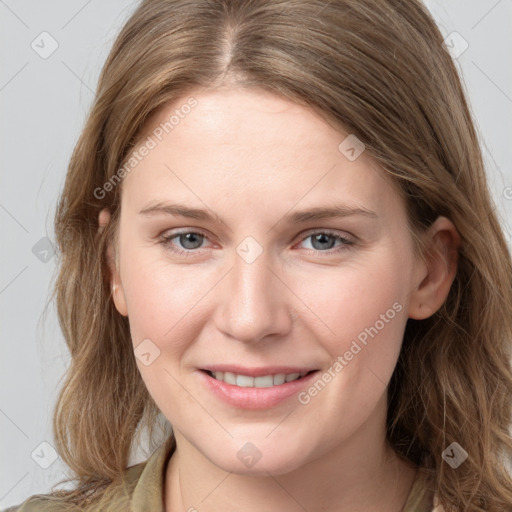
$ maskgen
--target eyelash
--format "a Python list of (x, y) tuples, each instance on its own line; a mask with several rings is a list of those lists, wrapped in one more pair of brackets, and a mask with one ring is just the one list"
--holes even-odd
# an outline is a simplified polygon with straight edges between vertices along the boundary
[[(307, 249), (308, 251), (312, 251), (319, 254), (323, 254), (329, 256), (349, 249), (355, 243), (352, 240), (335, 232), (328, 230), (309, 231), (300, 241), (300, 243), (315, 235), (323, 234), (334, 238), (342, 242), (338, 247), (323, 251), (315, 249)], [(172, 233), (168, 235), (162, 235), (159, 243), (174, 253), (181, 256), (192, 256), (200, 252), (201, 248), (195, 249), (179, 249), (173, 246), (171, 242), (174, 239), (180, 236), (190, 234), (196, 234), (202, 236), (207, 239), (207, 235), (199, 231), (181, 231), (183, 232)]]

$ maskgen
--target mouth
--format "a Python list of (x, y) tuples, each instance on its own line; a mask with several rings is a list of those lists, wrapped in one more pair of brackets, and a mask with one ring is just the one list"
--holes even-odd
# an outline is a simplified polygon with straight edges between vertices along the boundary
[(198, 369), (197, 373), (206, 389), (219, 400), (229, 405), (240, 409), (255, 410), (270, 409), (287, 400), (291, 399), (314, 381), (319, 370), (313, 370), (302, 367), (272, 367), (252, 369), (234, 366), (224, 366)]
[(304, 378), (319, 370), (303, 370), (299, 372), (279, 373), (264, 375), (254, 376), (225, 371), (213, 371), (203, 369), (202, 371), (214, 379), (233, 386), (248, 388), (268, 388), (283, 385), (283, 384), (293, 382)]

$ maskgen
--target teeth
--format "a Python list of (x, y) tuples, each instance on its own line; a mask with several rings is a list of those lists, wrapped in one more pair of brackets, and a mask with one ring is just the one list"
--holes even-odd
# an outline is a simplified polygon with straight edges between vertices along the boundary
[[(224, 379), (223, 377), (224, 382), (225, 382), (229, 384), (236, 385), (236, 378), (235, 374), (229, 372), (225, 372), (224, 375)], [(223, 372), (218, 372), (221, 373)]]
[(249, 376), (237, 375), (236, 376), (236, 385), (240, 387), (254, 387), (254, 378)]
[(241, 387), (247, 387), (266, 388), (283, 384), (286, 382), (291, 382), (309, 373), (306, 370), (300, 373), (280, 374), (254, 377), (236, 374), (229, 372), (220, 372), (213, 372), (215, 379), (220, 380), (228, 384), (235, 385)]
[(285, 374), (278, 374), (273, 377), (273, 384), (275, 385), (279, 385), (284, 383), (286, 379), (286, 378)]

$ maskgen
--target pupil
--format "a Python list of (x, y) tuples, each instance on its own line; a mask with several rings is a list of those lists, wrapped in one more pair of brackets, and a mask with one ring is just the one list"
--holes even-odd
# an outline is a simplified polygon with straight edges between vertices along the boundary
[[(202, 235), (200, 235), (196, 233), (188, 233), (180, 236), (181, 240), (180, 241), (185, 248), (189, 249), (193, 249), (197, 248), (201, 245), (202, 239)], [(199, 244), (197, 245), (198, 241), (199, 239)], [(194, 238), (196, 238), (195, 242)]]
[[(334, 238), (329, 235), (322, 233), (321, 234), (315, 235), (313, 237), (313, 246), (317, 249), (329, 249), (333, 247), (334, 245)], [(315, 244), (320, 241), (320, 247), (316, 247)], [(324, 240), (329, 240), (330, 238), (330, 243), (329, 243)], [(327, 242), (328, 247), (324, 246)]]

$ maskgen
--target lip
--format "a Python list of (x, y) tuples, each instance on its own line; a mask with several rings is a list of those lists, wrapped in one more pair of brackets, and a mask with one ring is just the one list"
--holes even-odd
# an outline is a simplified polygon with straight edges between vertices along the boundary
[(235, 365), (213, 365), (202, 367), (201, 370), (207, 370), (213, 372), (229, 372), (240, 375), (255, 377), (280, 374), (282, 373), (286, 374), (308, 372), (315, 370), (318, 368), (305, 367), (277, 366), (253, 368), (248, 368)]
[[(288, 398), (299, 393), (304, 387), (308, 386), (317, 375), (320, 370), (309, 370), (311, 373), (297, 380), (279, 385), (266, 388), (244, 387), (240, 387), (223, 382), (212, 377), (205, 370), (197, 370), (199, 377), (210, 392), (220, 400), (232, 406), (243, 409), (256, 410), (269, 409), (277, 405)], [(253, 369), (241, 368), (235, 371), (233, 366), (219, 366), (218, 369), (208, 371), (229, 371), (240, 374), (251, 376), (260, 376), (281, 373), (300, 373), (299, 368), (291, 368), (287, 367), (286, 371), (280, 371), (285, 367), (278, 367)], [(223, 370), (219, 368), (227, 368), (229, 369)], [(306, 368), (301, 371), (308, 371)], [(249, 371), (253, 373), (243, 373)]]

